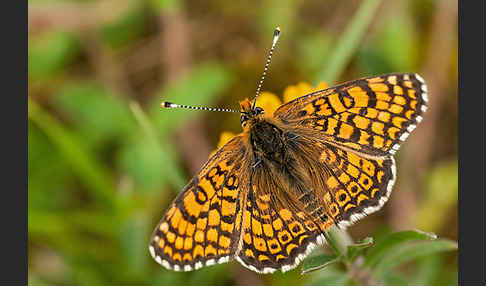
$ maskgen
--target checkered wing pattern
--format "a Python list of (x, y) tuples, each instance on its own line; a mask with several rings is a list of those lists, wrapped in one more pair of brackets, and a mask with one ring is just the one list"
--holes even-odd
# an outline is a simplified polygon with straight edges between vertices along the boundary
[[(258, 189), (258, 184), (253, 185), (253, 189), (247, 195), (243, 212), (242, 239), (240, 243), (241, 247), (236, 259), (247, 268), (260, 273), (272, 273), (277, 270), (284, 272), (294, 268), (317, 246), (326, 242), (320, 229), (324, 226), (319, 225), (302, 211), (297, 209), (290, 198), (285, 198), (280, 196), (283, 190), (279, 190), (276, 182), (272, 187), (272, 182), (263, 182), (269, 185), (271, 189), (279, 193), (272, 192), (267, 189)], [(272, 180), (269, 176), (263, 180)]]
[(289, 148), (290, 155), (295, 163), (290, 168), (290, 174), (299, 174), (304, 177), (295, 178), (271, 167), (255, 168), (252, 172), (251, 187), (243, 203), (242, 239), (240, 249), (236, 257), (240, 263), (252, 270), (262, 273), (271, 273), (276, 270), (287, 271), (295, 267), (317, 246), (325, 242), (324, 232), (334, 225), (344, 228), (361, 218), (379, 209), (388, 200), (395, 178), (395, 164), (392, 157), (375, 158), (352, 151), (344, 150), (314, 136), (302, 133), (297, 136)]
[(323, 146), (317, 163), (325, 175), (324, 179), (325, 181), (322, 197), (324, 202), (321, 204), (326, 206), (326, 214), (332, 221), (340, 227), (345, 228), (363, 217), (380, 209), (390, 196), (396, 175), (396, 169), (394, 160), (391, 156), (380, 158), (371, 158), (359, 154), (353, 151), (347, 151), (329, 144), (324, 143), (315, 145)]
[(427, 88), (422, 78), (416, 74), (401, 74), (397, 73), (365, 78), (353, 81), (320, 91), (315, 92), (288, 102), (275, 111), (274, 117), (286, 124), (296, 125), (322, 131), (323, 135), (336, 145), (346, 147), (369, 155), (378, 156), (393, 154), (399, 149), (400, 145), (422, 119), (422, 114), (427, 110)]
[(213, 264), (227, 262), (235, 253), (240, 236), (241, 216), (241, 194), (239, 176), (242, 158), (245, 152), (240, 136), (234, 138), (219, 150), (206, 164), (177, 197), (154, 231), (149, 248), (151, 254), (156, 261), (168, 269), (179, 271), (189, 271)]

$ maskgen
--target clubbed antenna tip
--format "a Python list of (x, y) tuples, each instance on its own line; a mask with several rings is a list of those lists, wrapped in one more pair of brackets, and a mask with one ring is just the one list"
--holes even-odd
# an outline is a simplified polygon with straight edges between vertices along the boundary
[(273, 40), (271, 48), (264, 69), (261, 79), (258, 85), (253, 103), (252, 108), (255, 108), (257, 99), (259, 95), (268, 69), (270, 64), (273, 53), (274, 50), (277, 42), (280, 35), (280, 27), (276, 27), (274, 31)]
[(159, 105), (163, 108), (173, 108), (177, 107), (177, 105), (170, 102), (164, 101)]
[(274, 36), (272, 45), (275, 45), (278, 40), (278, 39), (280, 35), (280, 27), (277, 27), (274, 32)]

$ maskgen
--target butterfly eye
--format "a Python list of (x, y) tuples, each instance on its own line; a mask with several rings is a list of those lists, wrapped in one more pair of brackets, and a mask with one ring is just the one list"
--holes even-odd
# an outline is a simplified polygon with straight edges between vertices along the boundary
[(248, 119), (248, 116), (246, 114), (242, 114), (240, 117), (240, 122), (243, 128), (245, 126)]
[(264, 110), (260, 107), (256, 107), (255, 110), (257, 114), (263, 114), (264, 112)]

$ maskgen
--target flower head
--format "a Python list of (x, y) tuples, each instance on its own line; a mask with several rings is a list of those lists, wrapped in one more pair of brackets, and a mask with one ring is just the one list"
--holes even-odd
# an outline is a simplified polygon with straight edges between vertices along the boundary
[(316, 86), (318, 87), (314, 88), (309, 84), (305, 82), (300, 82), (296, 85), (291, 85), (287, 87), (284, 91), (283, 96), (285, 104), (286, 103), (294, 99), (305, 95), (316, 91), (322, 90), (327, 88), (328, 86), (325, 82), (321, 82)]

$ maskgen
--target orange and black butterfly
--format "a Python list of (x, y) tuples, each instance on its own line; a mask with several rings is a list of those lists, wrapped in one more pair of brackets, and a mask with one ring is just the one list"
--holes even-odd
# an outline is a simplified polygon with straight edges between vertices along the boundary
[[(422, 118), (427, 102), (427, 88), (420, 75), (409, 73), (395, 73), (360, 79), (308, 94), (282, 105), (270, 116), (264, 110), (247, 100), (240, 103), (243, 132), (231, 140), (216, 152), (176, 198), (154, 231), (149, 247), (150, 253), (157, 262), (169, 269), (180, 271), (188, 271), (235, 259), (247, 268), (260, 273), (271, 273), (277, 270), (286, 271), (292, 269), (317, 246), (325, 243), (325, 232), (333, 225), (344, 228), (363, 217), (380, 209), (389, 197), (395, 180), (396, 170), (393, 155)], [(163, 106), (169, 108), (178, 107), (211, 110), (207, 108), (190, 107), (164, 102)], [(264, 74), (267, 69), (279, 33), (277, 29)], [(257, 96), (263, 81), (263, 76), (257, 91)]]

